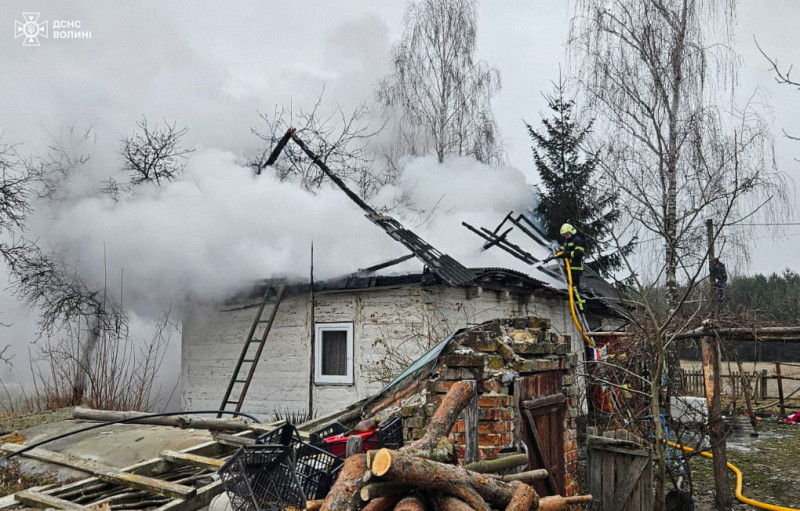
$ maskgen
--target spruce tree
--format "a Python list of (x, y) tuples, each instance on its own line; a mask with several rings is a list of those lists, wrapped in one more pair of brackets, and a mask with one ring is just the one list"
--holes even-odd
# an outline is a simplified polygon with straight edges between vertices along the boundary
[(619, 216), (615, 207), (616, 195), (600, 192), (599, 178), (596, 174), (598, 163), (598, 154), (584, 151), (582, 146), (593, 125), (591, 120), (582, 127), (574, 118), (574, 101), (565, 97), (565, 84), (560, 81), (554, 88), (554, 93), (545, 96), (552, 114), (551, 118), (543, 118), (544, 132), (536, 131), (530, 124), (526, 123), (529, 134), (534, 144), (532, 148), (535, 165), (541, 179), (541, 185), (537, 186), (539, 202), (534, 211), (535, 219), (540, 222), (551, 239), (559, 239), (561, 225), (566, 222), (573, 224), (585, 240), (587, 257), (592, 267), (607, 276), (622, 265), (621, 253), (628, 253), (632, 248), (631, 242), (620, 249), (614, 246), (609, 231)]

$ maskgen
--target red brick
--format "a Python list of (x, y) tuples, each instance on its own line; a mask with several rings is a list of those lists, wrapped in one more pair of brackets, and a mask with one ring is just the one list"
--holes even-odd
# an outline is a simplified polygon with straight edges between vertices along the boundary
[(465, 446), (459, 445), (455, 447), (456, 455), (458, 459), (462, 460), (465, 458), (466, 450)]
[(478, 434), (491, 433), (505, 433), (511, 431), (511, 422), (487, 421), (480, 421), (478, 427)]
[(485, 447), (481, 446), (478, 451), (479, 455), (479, 459), (483, 460), (490, 459), (496, 459), (501, 449), (500, 447)]
[(437, 380), (434, 384), (433, 391), (437, 392), (444, 393), (448, 392), (451, 387), (457, 382), (453, 381), (447, 381)]
[(501, 439), (502, 445), (506, 446), (512, 444), (513, 440), (513, 435), (510, 433), (502, 433), (501, 435)]
[(501, 407), (505, 406), (507, 407), (513, 404), (511, 396), (503, 395), (483, 395), (478, 397), (478, 407)]
[(498, 446), (502, 445), (501, 435), (497, 434), (480, 434), (478, 442), (480, 446)]
[(454, 425), (452, 431), (457, 433), (461, 433), (465, 432), (465, 421), (461, 420), (458, 420)]

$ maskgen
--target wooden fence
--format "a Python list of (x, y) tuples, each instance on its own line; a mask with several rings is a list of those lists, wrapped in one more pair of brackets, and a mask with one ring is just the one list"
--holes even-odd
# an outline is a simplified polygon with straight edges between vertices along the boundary
[[(697, 396), (701, 397), (705, 396), (705, 384), (702, 370), (680, 370), (680, 394), (688, 396)], [(749, 372), (745, 371), (744, 375), (749, 379), (749, 383), (751, 395), (761, 399), (767, 399), (771, 397), (769, 391), (770, 387), (769, 380), (776, 377), (769, 376), (767, 370), (763, 370), (760, 372)], [(726, 395), (734, 395), (739, 396), (743, 395), (743, 381), (742, 374), (737, 371), (729, 373), (720, 373), (722, 393)]]
[(653, 507), (653, 480), (651, 454), (650, 450), (636, 443), (622, 439), (593, 436), (587, 436), (588, 454), (588, 474), (590, 491), (594, 498), (593, 509), (597, 511), (651, 511)]

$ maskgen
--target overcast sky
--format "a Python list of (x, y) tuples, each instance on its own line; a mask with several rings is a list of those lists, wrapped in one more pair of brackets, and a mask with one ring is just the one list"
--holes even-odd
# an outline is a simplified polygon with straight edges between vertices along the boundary
[[(93, 128), (92, 179), (120, 165), (117, 155), (121, 139), (133, 131), (137, 119), (166, 120), (190, 128), (186, 140), (200, 155), (191, 166), (199, 182), (209, 176), (204, 169), (211, 163), (236, 169), (236, 156), (250, 155), (259, 145), (249, 130), (258, 124), (258, 111), (271, 112), (276, 104), (308, 106), (324, 87), (326, 99), (349, 109), (370, 98), (379, 79), (388, 72), (390, 46), (401, 36), (404, 1), (307, 1), (302, 2), (246, 1), (228, 2), (139, 0), (135, 2), (5, 0), (0, 7), (0, 111), (1, 141), (16, 144), (23, 155), (43, 154), (47, 145), (61, 139), (69, 126)], [(514, 183), (518, 173), (531, 183), (537, 182), (523, 119), (535, 124), (547, 107), (541, 93), (550, 91), (552, 82), (570, 72), (565, 47), (572, 3), (561, 0), (492, 0), (479, 3), (478, 56), (501, 71), (502, 89), (492, 104), (508, 154), (507, 177)], [(771, 109), (778, 165), (797, 183), (800, 176), (800, 143), (787, 141), (780, 130), (800, 135), (800, 91), (778, 86), (752, 40), (757, 37), (763, 48), (784, 64), (800, 63), (800, 31), (796, 28), (800, 6), (797, 0), (747, 1), (740, 3), (735, 31), (741, 63), (739, 98), (753, 96)], [(756, 242), (750, 268), (730, 268), (734, 272), (770, 272), (789, 267), (800, 270), (796, 254), (800, 248), (800, 227), (785, 227), (783, 239), (774, 240), (768, 227)], [(35, 218), (42, 230), (69, 231), (79, 223), (98, 222), (108, 228), (127, 225), (121, 215), (102, 216), (103, 203), (82, 204), (67, 213), (57, 212)], [(16, 325), (0, 331), (0, 337), (16, 344), (31, 336), (29, 324), (8, 293), (0, 297), (0, 321)], [(38, 13), (37, 23), (48, 23), (48, 37), (38, 33), (39, 46), (23, 46), (24, 37), (15, 37), (15, 22), (24, 22), (23, 13)], [(79, 39), (54, 38), (53, 21), (72, 25), (65, 29), (91, 33), (91, 37)], [(224, 242), (236, 225), (233, 221), (213, 234)], [(503, 209), (503, 188), (496, 188), (497, 201), (487, 208)], [(246, 193), (247, 183), (233, 184), (227, 193)], [(188, 196), (178, 188), (167, 195), (177, 201)], [(72, 237), (55, 235), (54, 242), (80, 242)], [(253, 230), (252, 235), (275, 236), (275, 232)], [(507, 203), (516, 205), (525, 198), (515, 194)], [(187, 238), (187, 251), (202, 251)], [(201, 261), (210, 268), (216, 254)], [(231, 196), (225, 199), (236, 205), (241, 197)], [(247, 214), (267, 216), (255, 209)], [(153, 195), (154, 204), (166, 197)], [(461, 187), (468, 202), (469, 189)], [(324, 207), (316, 213), (325, 218)], [(96, 236), (91, 243), (103, 244)]]

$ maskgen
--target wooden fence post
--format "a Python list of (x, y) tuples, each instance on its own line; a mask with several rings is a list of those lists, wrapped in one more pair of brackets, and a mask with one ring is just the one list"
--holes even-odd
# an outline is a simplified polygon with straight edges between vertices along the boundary
[(767, 399), (767, 370), (763, 368), (761, 372), (760, 383), (760, 393), (761, 399)]
[(780, 361), (776, 360), (775, 363), (778, 389), (779, 399), (779, 406), (781, 418), (785, 417), (785, 408), (783, 388), (782, 384), (781, 369)]

